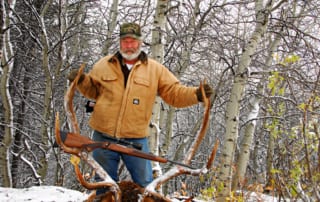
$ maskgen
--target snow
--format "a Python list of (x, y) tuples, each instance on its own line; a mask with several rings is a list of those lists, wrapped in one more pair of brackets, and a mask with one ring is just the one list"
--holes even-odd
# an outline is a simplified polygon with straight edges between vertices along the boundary
[(62, 187), (54, 186), (32, 186), (34, 187), (20, 189), (6, 188), (0, 187), (0, 202), (21, 202), (25, 201), (34, 202), (78, 202), (86, 200), (86, 199), (88, 195), (84, 193), (82, 193), (78, 191), (67, 189)]
[[(79, 202), (87, 200), (88, 194), (84, 193), (78, 191), (72, 190), (57, 186), (32, 186), (34, 187), (20, 189), (8, 188), (0, 187), (0, 202), (21, 202), (25, 201), (32, 202)], [(244, 196), (244, 201), (249, 202), (261, 201), (266, 202), (277, 202), (279, 198), (275, 197), (266, 195), (259, 193), (248, 192)], [(204, 202), (206, 201), (193, 199), (197, 202)], [(178, 200), (172, 200), (173, 202), (178, 201), (182, 201)]]

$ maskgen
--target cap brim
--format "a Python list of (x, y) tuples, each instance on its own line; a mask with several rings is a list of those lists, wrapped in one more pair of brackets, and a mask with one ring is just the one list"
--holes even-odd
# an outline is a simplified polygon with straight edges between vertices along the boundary
[(125, 35), (120, 35), (120, 38), (124, 38), (129, 37), (140, 40), (143, 38), (140, 36), (138, 36), (134, 34), (123, 34)]

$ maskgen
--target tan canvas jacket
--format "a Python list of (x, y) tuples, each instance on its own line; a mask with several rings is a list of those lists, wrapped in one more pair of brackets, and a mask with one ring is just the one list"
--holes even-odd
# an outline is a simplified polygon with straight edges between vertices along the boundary
[(119, 61), (115, 55), (111, 55), (103, 58), (98, 61), (84, 79), (78, 86), (79, 91), (86, 97), (96, 100), (93, 113), (90, 118), (89, 125), (96, 130), (113, 136), (119, 138), (140, 138), (148, 136), (148, 125), (150, 121), (155, 100), (157, 94), (167, 103), (175, 107), (184, 107), (199, 103), (195, 92), (197, 87), (188, 87), (181, 85), (175, 76), (165, 67), (156, 61), (146, 57), (142, 61), (140, 60), (133, 66), (129, 75), (126, 87), (124, 87), (124, 78)]

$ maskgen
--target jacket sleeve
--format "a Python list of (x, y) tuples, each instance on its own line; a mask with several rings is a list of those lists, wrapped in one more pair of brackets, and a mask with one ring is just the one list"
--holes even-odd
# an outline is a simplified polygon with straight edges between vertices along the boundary
[(180, 108), (190, 106), (199, 103), (198, 98), (197, 100), (196, 91), (197, 87), (188, 87), (184, 85), (182, 85), (179, 81), (166, 67), (162, 67), (161, 73), (160, 75), (158, 92), (161, 98), (168, 104), (172, 106)]
[(96, 99), (99, 95), (100, 83), (93, 78), (90, 74), (85, 74), (85, 78), (84, 79), (81, 83), (77, 85), (77, 88), (80, 92), (82, 94), (86, 97), (92, 99)]
[(100, 79), (99, 79), (101, 76), (105, 71), (106, 62), (108, 61), (109, 57), (110, 56), (105, 56), (107, 57), (102, 58), (97, 62), (95, 63), (93, 67), (89, 72), (90, 73), (85, 74), (85, 78), (84, 79), (81, 83), (77, 85), (78, 90), (87, 98), (96, 100), (99, 96), (101, 93), (101, 89), (102, 89), (100, 81)]

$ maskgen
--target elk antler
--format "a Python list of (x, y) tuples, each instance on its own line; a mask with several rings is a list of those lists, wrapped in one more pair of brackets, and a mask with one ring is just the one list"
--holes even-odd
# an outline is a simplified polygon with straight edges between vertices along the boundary
[[(190, 148), (188, 153), (184, 161), (185, 164), (190, 164), (192, 159), (194, 156), (200, 144), (205, 136), (209, 124), (210, 112), (210, 99), (206, 97), (204, 89), (202, 82), (201, 81), (200, 85), (200, 89), (202, 94), (204, 106), (205, 108), (203, 118), (202, 126), (199, 133), (196, 137), (195, 140)], [(203, 83), (205, 84), (206, 82), (205, 80)]]
[[(55, 131), (55, 135), (57, 144), (67, 153), (69, 153), (78, 157), (92, 167), (99, 176), (104, 181), (93, 183), (87, 183), (82, 176), (80, 169), (78, 164), (73, 163), (77, 177), (80, 183), (86, 188), (90, 190), (100, 188), (106, 187), (110, 187), (110, 191), (114, 193), (114, 201), (120, 201), (121, 192), (119, 187), (117, 184), (107, 173), (93, 158), (91, 154), (84, 151), (80, 148), (70, 147), (66, 146), (61, 139), (60, 133), (59, 114), (58, 112), (56, 116)], [(82, 73), (85, 66), (86, 65), (82, 64), (74, 81), (70, 85), (64, 98), (64, 104), (66, 113), (68, 118), (68, 122), (71, 127), (71, 129), (75, 134), (80, 134), (79, 126), (77, 120), (75, 113), (73, 109), (73, 99), (78, 81)], [(72, 135), (72, 133), (69, 134)]]
[[(106, 187), (109, 187), (111, 192), (114, 194), (111, 201), (121, 201), (121, 192), (119, 187), (97, 162), (93, 158), (90, 151), (77, 147), (69, 147), (65, 145), (61, 139), (59, 121), (59, 115), (57, 112), (56, 119), (56, 123), (55, 127), (56, 139), (57, 142), (65, 152), (72, 154), (83, 160), (93, 168), (103, 181), (101, 182), (88, 183), (84, 178), (77, 163), (73, 163), (78, 180), (84, 187), (90, 190)], [(207, 172), (214, 160), (218, 145), (218, 141), (217, 141), (206, 166), (200, 169), (194, 169), (182, 166), (175, 166), (161, 176), (157, 178), (144, 189), (143, 188), (139, 189), (142, 194), (142, 201), (146, 202), (153, 201), (156, 197), (157, 201), (167, 202), (172, 201), (158, 194), (155, 189), (165, 182), (174, 177), (182, 174), (199, 175)], [(196, 141), (192, 145), (189, 150), (184, 161), (186, 165), (189, 165), (206, 133), (208, 126), (210, 114), (210, 100), (205, 95), (203, 85), (201, 82), (200, 87), (204, 101), (203, 101), (205, 108), (203, 118), (203, 122), (199, 133), (196, 137)], [(76, 134), (80, 134), (78, 125), (72, 102), (75, 92), (78, 80), (83, 71), (84, 65), (82, 65), (75, 80), (71, 84), (66, 94), (64, 103), (67, 116), (68, 116), (68, 121), (74, 133), (68, 133), (69, 135)], [(90, 196), (88, 200), (91, 200), (92, 196)], [(105, 199), (103, 199), (109, 201), (111, 200)]]
[(211, 153), (209, 160), (208, 160), (206, 168), (209, 169), (212, 167), (212, 164), (215, 158), (216, 154), (219, 144), (219, 140), (218, 139), (215, 143), (214, 147)]
[(79, 69), (77, 75), (69, 87), (64, 98), (64, 103), (66, 114), (67, 114), (68, 122), (71, 126), (72, 132), (78, 133), (79, 135), (80, 131), (79, 126), (77, 121), (75, 113), (73, 109), (73, 99), (78, 81), (85, 67), (85, 64), (82, 64)]
[[(154, 194), (157, 187), (176, 176), (183, 174), (195, 175), (199, 175), (207, 172), (208, 169), (210, 169), (211, 165), (214, 160), (215, 156), (218, 146), (218, 141), (217, 141), (206, 166), (200, 169), (192, 169), (187, 167), (179, 166), (174, 166), (161, 176), (157, 178), (153, 181), (146, 187), (144, 195), (145, 194)], [(190, 148), (188, 152), (184, 161), (185, 164), (189, 165), (196, 152), (201, 142), (205, 136), (209, 124), (210, 110), (210, 99), (205, 96), (204, 88), (202, 83), (200, 83), (200, 87), (204, 101), (203, 101), (205, 108), (203, 118), (203, 122), (199, 133), (196, 137), (195, 141)]]

